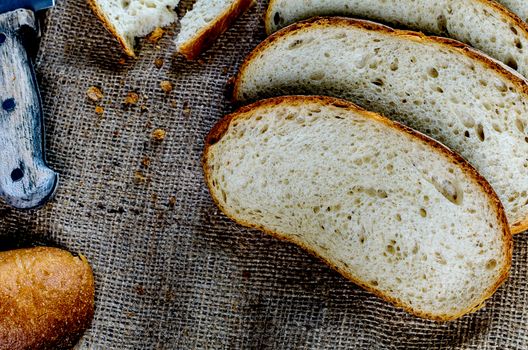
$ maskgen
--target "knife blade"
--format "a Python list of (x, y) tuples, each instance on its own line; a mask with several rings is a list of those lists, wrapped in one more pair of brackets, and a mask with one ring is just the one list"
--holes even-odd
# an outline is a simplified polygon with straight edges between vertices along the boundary
[(58, 182), (58, 175), (46, 165), (44, 147), (44, 125), (41, 99), (31, 59), (27, 49), (36, 44), (38, 30), (33, 10), (40, 10), (54, 5), (54, 0), (0, 0), (0, 60), (0, 196), (8, 205), (20, 209), (33, 209), (44, 205), (55, 193)]
[(0, 13), (4, 13), (18, 9), (29, 9), (35, 12), (38, 11), (53, 7), (55, 4), (55, 0), (2, 0), (0, 3)]

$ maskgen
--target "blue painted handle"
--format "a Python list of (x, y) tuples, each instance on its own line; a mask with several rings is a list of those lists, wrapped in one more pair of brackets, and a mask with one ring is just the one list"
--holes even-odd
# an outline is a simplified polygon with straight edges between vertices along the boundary
[(11, 206), (21, 209), (30, 209), (42, 206), (52, 197), (56, 189), (58, 181), (58, 175), (45, 164), (44, 141), (43, 116), (40, 96), (32, 64), (26, 50), (20, 28), (33, 28), (33, 34), (36, 26), (34, 15), (30, 10), (17, 10), (0, 15), (0, 196)]

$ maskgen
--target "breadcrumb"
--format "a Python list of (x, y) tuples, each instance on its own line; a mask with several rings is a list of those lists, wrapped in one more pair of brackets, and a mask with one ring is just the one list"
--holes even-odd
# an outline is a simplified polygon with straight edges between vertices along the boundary
[(86, 93), (87, 93), (87, 97), (91, 100), (95, 102), (100, 101), (103, 97), (104, 96), (101, 90), (98, 88), (94, 86), (90, 86), (92, 87), (89, 87)]
[(151, 159), (149, 157), (145, 156), (142, 160), (141, 163), (143, 166), (143, 167), (147, 168), (149, 167), (151, 163)]
[(156, 141), (160, 142), (164, 140), (166, 136), (166, 131), (162, 129), (157, 129), (152, 132), (152, 138)]
[(139, 100), (139, 96), (137, 93), (133, 92), (129, 92), (126, 97), (125, 100), (125, 104), (129, 105), (133, 105), (137, 104), (138, 100)]
[(96, 106), (95, 111), (96, 113), (101, 115), (102, 114), (104, 113), (104, 108), (100, 106)]
[(147, 41), (151, 43), (155, 44), (161, 39), (165, 32), (162, 28), (158, 27), (148, 36)]
[(161, 81), (160, 84), (161, 89), (166, 93), (170, 93), (173, 89), (173, 86), (171, 82), (167, 81)]
[(165, 61), (161, 58), (157, 58), (154, 62), (154, 65), (159, 69), (163, 66), (164, 62)]
[(139, 184), (147, 182), (147, 178), (142, 172), (138, 170), (139, 171), (135, 171), (134, 176), (134, 182), (138, 184)]

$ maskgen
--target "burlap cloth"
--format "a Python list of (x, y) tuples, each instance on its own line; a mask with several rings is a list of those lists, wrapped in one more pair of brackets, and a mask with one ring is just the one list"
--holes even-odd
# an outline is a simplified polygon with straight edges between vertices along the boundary
[[(92, 325), (77, 347), (84, 349), (528, 349), (528, 234), (515, 237), (514, 262), (510, 278), (483, 309), (456, 322), (439, 324), (410, 316), (360, 289), (296, 247), (276, 240), (256, 231), (245, 229), (227, 220), (214, 206), (204, 185), (200, 162), (204, 138), (214, 123), (233, 108), (225, 98), (226, 81), (236, 70), (245, 55), (264, 37), (261, 18), (266, 2), (262, 1), (237, 22), (197, 64), (173, 56), (172, 36), (166, 36), (156, 45), (142, 41), (138, 58), (120, 65), (121, 52), (116, 43), (102, 27), (83, 0), (59, 0), (57, 5), (46, 17), (37, 65), (46, 118), (48, 159), (51, 166), (61, 174), (61, 182), (56, 198), (44, 208), (35, 212), (19, 212), (0, 205), (1, 241), (47, 241), (87, 255), (94, 269), (96, 280), (96, 314)], [(104, 91), (102, 118), (95, 113), (95, 104), (86, 98), (86, 90), (93, 85)], [(124, 107), (126, 93), (136, 91), (141, 97), (136, 106)], [(152, 140), (151, 133), (158, 127), (167, 131), (167, 138), (159, 144)], [(174, 83), (174, 91), (168, 94), (159, 87), (163, 79)], [(157, 68), (154, 61), (164, 58), (163, 67)], [(151, 165), (141, 164), (147, 156)]]

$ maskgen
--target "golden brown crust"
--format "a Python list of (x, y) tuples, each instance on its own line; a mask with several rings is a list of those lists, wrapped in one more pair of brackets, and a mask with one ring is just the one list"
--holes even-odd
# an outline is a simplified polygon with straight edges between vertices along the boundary
[[(232, 99), (236, 102), (242, 102), (244, 99), (240, 91), (243, 76), (246, 69), (255, 58), (275, 42), (287, 36), (309, 28), (335, 26), (350, 27), (362, 29), (368, 31), (374, 31), (392, 35), (421, 43), (437, 45), (442, 48), (458, 54), (464, 55), (483, 65), (488, 69), (495, 71), (502, 78), (516, 87), (528, 100), (528, 83), (523, 77), (508, 68), (499, 62), (494, 60), (465, 44), (455, 40), (441, 37), (427, 36), (422, 33), (411, 31), (401, 30), (397, 30), (384, 25), (369, 21), (339, 17), (317, 17), (309, 20), (296, 23), (274, 33), (256, 47), (246, 58), (242, 64), (236, 77), (233, 84), (233, 92)], [(528, 228), (528, 216), (522, 220), (511, 224), (511, 229), (513, 234), (521, 233)]]
[(182, 54), (187, 60), (194, 60), (204, 51), (210, 47), (219, 36), (223, 34), (238, 17), (257, 2), (254, 0), (237, 0), (210, 24), (199, 32), (192, 38), (178, 47), (178, 52)]
[(269, 0), (268, 6), (266, 11), (264, 15), (265, 31), (268, 36), (272, 34), (272, 30), (270, 25), (272, 20), (271, 18), (272, 16), (272, 9), (274, 8), (276, 0)]
[(0, 253), (0, 349), (12, 350), (23, 349), (60, 349), (72, 347), (92, 321), (94, 311), (94, 281), (92, 271), (85, 257), (75, 256), (68, 252), (57, 248), (39, 247), (27, 249), (19, 249)]
[[(475, 169), (460, 156), (429, 137), (410, 128), (381, 116), (375, 113), (369, 112), (348, 101), (324, 96), (284, 96), (258, 101), (240, 109), (234, 113), (226, 116), (217, 123), (206, 138), (204, 154), (202, 161), (206, 182), (213, 200), (223, 213), (238, 224), (248, 227), (258, 229), (276, 238), (296, 244), (314, 256), (320, 259), (335, 270), (354, 283), (383, 299), (408, 312), (417, 316), (437, 321), (448, 321), (456, 319), (468, 313), (476, 311), (483, 306), (484, 301), (492, 296), (497, 289), (507, 278), (511, 265), (513, 241), (503, 206), (491, 186)], [(317, 103), (349, 110), (375, 120), (390, 128), (401, 131), (411, 137), (418, 140), (431, 147), (446, 157), (453, 163), (462, 168), (467, 175), (480, 185), (488, 196), (491, 207), (495, 209), (498, 221), (502, 227), (505, 261), (499, 276), (493, 285), (485, 291), (479, 301), (467, 309), (457, 314), (443, 315), (434, 315), (417, 309), (385, 294), (374, 286), (359, 280), (347, 272), (318, 255), (315, 251), (301, 241), (267, 229), (265, 227), (241, 220), (229, 214), (214, 195), (211, 179), (211, 171), (207, 163), (212, 146), (220, 140), (227, 131), (233, 120), (244, 118), (249, 118), (251, 112), (259, 108), (267, 108), (281, 104), (298, 105), (308, 103)]]
[(103, 25), (118, 41), (127, 55), (131, 57), (136, 57), (134, 52), (134, 48), (128, 44), (125, 38), (122, 37), (118, 32), (116, 28), (112, 23), (107, 17), (105, 13), (100, 7), (97, 0), (87, 0), (88, 3), (95, 15), (99, 18)]

